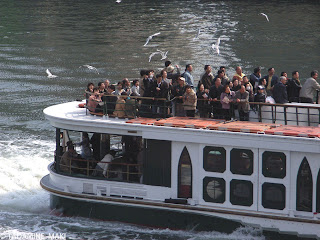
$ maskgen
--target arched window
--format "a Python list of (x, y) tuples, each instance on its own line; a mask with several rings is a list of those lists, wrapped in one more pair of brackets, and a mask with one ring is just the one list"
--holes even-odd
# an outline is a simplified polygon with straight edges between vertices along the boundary
[(316, 205), (316, 212), (319, 213), (320, 213), (320, 171), (319, 169), (317, 180), (317, 191), (316, 195), (317, 193), (316, 198), (317, 196), (316, 202), (317, 200)]
[(304, 157), (299, 169), (297, 179), (297, 186), (296, 209), (299, 211), (312, 212), (312, 192), (313, 186), (312, 179), (312, 175), (310, 167), (306, 157)]
[(181, 154), (178, 167), (178, 198), (192, 198), (192, 165), (190, 156), (188, 151), (186, 147), (185, 146)]

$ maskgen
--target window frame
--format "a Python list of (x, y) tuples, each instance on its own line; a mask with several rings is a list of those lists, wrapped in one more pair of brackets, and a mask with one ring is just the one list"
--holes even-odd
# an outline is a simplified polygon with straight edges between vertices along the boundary
[[(224, 204), (226, 201), (226, 180), (222, 178), (216, 177), (209, 177), (207, 176), (203, 178), (203, 192), (202, 196), (203, 200), (207, 203), (213, 203)], [(207, 185), (212, 181), (217, 181), (221, 184), (222, 184), (223, 193), (222, 194), (216, 201), (212, 198), (211, 198), (207, 192)]]
[[(251, 176), (253, 174), (254, 170), (254, 153), (251, 149), (233, 148), (230, 151), (230, 172), (233, 174), (247, 176)], [(234, 170), (237, 169), (233, 167), (233, 162), (236, 161), (232, 158), (235, 157), (232, 155), (236, 153), (233, 152), (240, 152), (238, 151), (247, 152), (250, 158), (250, 167), (248, 173), (241, 173)]]
[[(205, 146), (203, 149), (203, 169), (207, 172), (222, 173), (226, 172), (227, 168), (226, 149), (223, 147), (209, 146)], [(219, 151), (221, 153), (222, 157), (222, 161), (224, 161), (223, 171), (214, 171), (209, 168), (207, 159), (209, 154), (212, 151)]]
[[(272, 183), (266, 182), (262, 184), (261, 189), (261, 196), (262, 194), (261, 205), (264, 207), (262, 208), (273, 210), (279, 210), (283, 211), (287, 207), (286, 190), (287, 190), (284, 184), (278, 183)], [(273, 186), (276, 187), (281, 187), (282, 196), (284, 200), (283, 208), (281, 204), (281, 207), (272, 207), (268, 206), (269, 204), (266, 205), (265, 195), (266, 189), (264, 188), (271, 187)]]
[[(254, 195), (253, 183), (250, 181), (246, 180), (232, 179), (230, 182), (230, 191), (229, 189), (230, 197), (230, 203), (233, 205), (241, 206), (250, 207), (253, 205), (254, 201)], [(249, 190), (251, 191), (251, 198), (249, 203), (248, 204), (244, 203), (248, 201), (247, 200), (243, 200), (239, 201), (234, 198), (236, 197), (233, 197), (233, 189), (234, 185), (238, 182), (238, 183), (249, 184), (250, 184)], [(238, 203), (236, 202), (237, 200), (238, 202)]]
[[(287, 163), (287, 157), (285, 153), (283, 152), (268, 151), (264, 151), (262, 154), (262, 175), (266, 178), (280, 179), (284, 179), (287, 175), (288, 174), (287, 171), (288, 164)], [(280, 173), (281, 174), (277, 176), (274, 174), (268, 174), (266, 168), (267, 162), (266, 160), (273, 154), (279, 154), (280, 157), (283, 157), (284, 160), (281, 161), (284, 161), (284, 170)]]

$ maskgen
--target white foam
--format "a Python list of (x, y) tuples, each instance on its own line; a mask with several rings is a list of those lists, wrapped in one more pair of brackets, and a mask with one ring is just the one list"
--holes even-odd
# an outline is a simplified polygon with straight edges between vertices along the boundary
[(47, 168), (48, 164), (53, 160), (53, 156), (54, 142), (44, 141), (37, 139), (18, 139), (14, 141), (0, 141), (0, 166), (1, 164), (0, 173), (0, 199), (1, 197), (0, 205), (2, 209), (12, 208), (23, 211), (40, 212), (48, 209), (49, 201), (48, 194), (41, 188), (39, 183), (41, 178), (48, 173)]

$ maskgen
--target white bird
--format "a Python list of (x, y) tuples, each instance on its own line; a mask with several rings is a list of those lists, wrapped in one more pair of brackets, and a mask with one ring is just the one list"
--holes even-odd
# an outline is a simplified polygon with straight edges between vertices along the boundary
[(158, 35), (161, 33), (159, 32), (157, 33), (156, 33), (148, 37), (145, 44), (142, 46), (146, 46), (153, 37)]
[(47, 77), (50, 78), (56, 78), (57, 76), (52, 74), (49, 70), (50, 69), (46, 69)]
[(116, 3), (121, 3), (122, 0), (116, 0)]
[(167, 58), (167, 55), (168, 51), (164, 52), (160, 50), (157, 49), (157, 50), (161, 55), (162, 56), (161, 60), (163, 60)]
[(193, 39), (194, 40), (199, 38), (200, 32), (201, 31), (199, 27), (197, 34), (196, 35)]
[(264, 13), (259, 13), (262, 15), (266, 18), (269, 23), (269, 19), (268, 16)]
[(98, 69), (90, 65), (83, 65), (78, 68), (85, 67), (91, 70), (95, 70), (97, 73), (98, 74), (99, 74), (98, 70), (96, 70)]
[(219, 37), (214, 45), (213, 43), (211, 47), (213, 51), (215, 48), (216, 50), (216, 52), (219, 56), (220, 52), (219, 48), (220, 42), (220, 37)]
[(152, 57), (157, 54), (161, 54), (161, 53), (157, 51), (157, 52), (150, 53), (152, 54), (149, 56), (149, 62), (150, 62)]

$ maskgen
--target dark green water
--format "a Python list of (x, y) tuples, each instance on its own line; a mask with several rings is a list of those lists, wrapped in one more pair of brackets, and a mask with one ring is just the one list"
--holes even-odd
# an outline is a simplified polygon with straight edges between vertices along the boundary
[[(157, 55), (148, 63), (149, 55), (158, 49), (168, 51), (168, 59), (184, 68), (185, 64), (190, 63), (194, 66), (193, 76), (197, 80), (202, 72), (204, 64), (211, 64), (215, 72), (219, 66), (225, 65), (229, 76), (233, 75), (235, 66), (241, 65), (245, 74), (251, 74), (254, 67), (261, 66), (265, 75), (269, 67), (274, 67), (278, 76), (282, 70), (290, 73), (295, 70), (299, 70), (302, 80), (306, 79), (312, 70), (320, 68), (320, 1), (145, 1), (124, 0), (119, 4), (109, 0), (74, 1), (52, 0), (1, 0), (0, 7), (0, 158), (1, 165), (0, 174), (0, 238), (4, 239), (16, 232), (63, 232), (73, 239), (221, 239), (264, 239), (259, 230), (245, 229), (230, 235), (211, 233), (200, 234), (189, 232), (178, 232), (166, 230), (153, 230), (111, 223), (104, 223), (81, 219), (62, 219), (49, 215), (48, 204), (48, 196), (39, 186), (39, 179), (47, 173), (46, 166), (53, 158), (54, 140), (54, 131), (44, 118), (42, 110), (49, 105), (83, 98), (83, 92), (88, 81), (97, 83), (106, 79), (116, 82), (125, 77), (138, 78), (140, 69), (145, 68), (158, 70), (163, 68), (165, 62)], [(209, 48), (221, 36), (220, 55), (210, 53)], [(162, 32), (159, 36), (154, 37), (147, 46), (143, 47), (147, 37), (155, 32)], [(100, 74), (78, 66), (89, 64), (95, 66)], [(45, 72), (47, 68), (58, 77), (54, 79), (47, 78)], [(270, 22), (260, 15), (261, 11), (269, 16)], [(199, 39), (193, 39), (200, 27), (201, 31)]]

